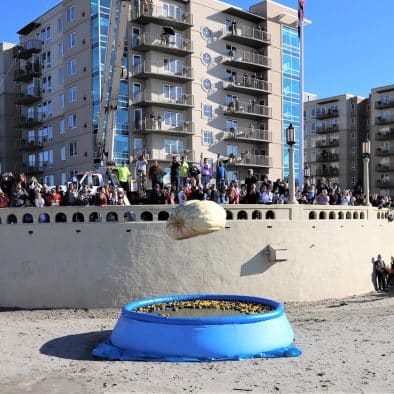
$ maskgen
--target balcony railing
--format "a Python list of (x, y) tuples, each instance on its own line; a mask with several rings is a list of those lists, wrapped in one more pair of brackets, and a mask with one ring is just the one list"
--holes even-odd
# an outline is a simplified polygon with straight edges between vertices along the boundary
[(191, 40), (185, 39), (174, 35), (170, 35), (162, 33), (148, 33), (146, 32), (141, 35), (133, 37), (132, 42), (133, 48), (142, 51), (157, 50), (165, 53), (172, 54), (178, 56), (184, 56), (193, 53), (193, 45)]
[(381, 172), (390, 171), (394, 171), (394, 165), (392, 164), (387, 163), (387, 164), (378, 163), (375, 167), (375, 170)]
[(339, 115), (339, 111), (335, 109), (329, 109), (328, 111), (324, 112), (316, 112), (315, 117), (317, 119), (324, 119), (338, 117)]
[(175, 155), (179, 160), (181, 157), (184, 157), (186, 161), (195, 161), (195, 152), (192, 150), (187, 148), (171, 149), (167, 151), (164, 149), (149, 147), (133, 151), (133, 157), (138, 158), (142, 154), (144, 154), (146, 159), (149, 161), (159, 160), (157, 161), (171, 161)]
[(272, 108), (267, 106), (263, 105), (256, 104), (252, 99), (250, 102), (241, 102), (237, 101), (229, 103), (224, 110), (224, 114), (226, 115), (251, 119), (255, 119), (268, 118), (272, 117)]
[(133, 103), (137, 105), (144, 106), (153, 105), (153, 104), (162, 106), (170, 108), (192, 108), (194, 105), (194, 99), (193, 95), (187, 94), (183, 94), (178, 97), (173, 98), (171, 97), (166, 97), (162, 94), (152, 92), (148, 92), (142, 91), (134, 96)]
[(316, 128), (316, 132), (321, 134), (328, 133), (338, 132), (339, 131), (339, 127), (336, 125), (331, 125), (333, 126), (317, 127)]
[(375, 134), (375, 139), (378, 140), (389, 140), (394, 139), (394, 129), (392, 128), (390, 128), (390, 131), (380, 132), (380, 131)]
[(272, 93), (272, 83), (259, 79), (249, 77), (241, 77), (239, 81), (225, 81), (223, 84), (223, 89), (229, 91), (233, 91), (252, 95), (259, 96), (263, 93)]
[(41, 113), (36, 113), (33, 117), (21, 116), (16, 119), (16, 126), (17, 128), (26, 129), (31, 129), (42, 124), (42, 122), (43, 122)]
[(385, 117), (379, 116), (375, 118), (375, 124), (380, 125), (384, 124), (393, 123), (394, 121), (394, 117), (388, 117), (390, 116)]
[(385, 179), (380, 179), (376, 181), (376, 187), (383, 188), (394, 188), (394, 182), (393, 180)]
[(339, 145), (339, 143), (338, 139), (331, 139), (333, 140), (323, 141), (317, 141), (316, 143), (316, 147), (319, 148), (334, 147)]
[(328, 162), (339, 161), (339, 154), (337, 153), (328, 153), (324, 154), (316, 155), (316, 162)]
[(156, 119), (149, 118), (147, 117), (142, 120), (141, 124), (136, 125), (134, 132), (138, 132), (147, 134), (150, 133), (165, 133), (177, 135), (194, 135), (194, 122), (189, 121), (185, 121), (177, 125), (167, 125), (160, 119), (154, 118)]
[(394, 100), (392, 101), (387, 102), (377, 101), (375, 103), (375, 109), (384, 109), (394, 107)]
[(323, 177), (330, 176), (338, 176), (339, 174), (339, 169), (335, 167), (329, 167), (331, 168), (321, 169), (317, 169), (316, 172), (316, 176), (325, 176)]
[(30, 58), (33, 54), (41, 52), (42, 48), (42, 44), (41, 40), (37, 39), (29, 39), (24, 42), (20, 45), (15, 46), (13, 49), (13, 57), (15, 58), (26, 59)]
[(43, 147), (44, 143), (43, 139), (35, 137), (36, 138), (30, 139), (32, 138), (26, 139), (22, 139), (21, 142), (21, 149), (29, 151), (39, 149)]
[(229, 156), (228, 160), (227, 165), (231, 167), (242, 167), (246, 166), (253, 167), (264, 167), (268, 168), (272, 167), (272, 158), (268, 156), (262, 155), (256, 155), (248, 153), (240, 153), (242, 154), (233, 156), (233, 155)]
[(17, 63), (14, 70), (14, 81), (21, 82), (28, 82), (32, 80), (33, 78), (37, 78), (41, 77), (42, 71), (41, 65), (38, 59), (34, 62), (33, 63), (28, 61), (23, 64), (23, 65), (19, 62), (17, 62)]
[(254, 52), (232, 51), (228, 51), (224, 56), (223, 60), (223, 64), (231, 66), (245, 69), (253, 71), (260, 71), (266, 69), (270, 69), (272, 65), (271, 58)]
[(17, 92), (15, 96), (15, 103), (21, 105), (29, 105), (41, 100), (42, 98), (41, 90), (39, 85), (22, 85), (20, 92)]
[(53, 167), (53, 164), (49, 164), (49, 162), (47, 161), (44, 161), (33, 164), (31, 163), (24, 163), (22, 166), (24, 170), (25, 173), (30, 174), (34, 174), (41, 173), (48, 169), (48, 168)]
[(376, 150), (376, 155), (379, 156), (384, 156), (393, 155), (394, 153), (394, 148), (388, 147), (378, 147)]
[(179, 8), (172, 13), (168, 12), (161, 6), (157, 6), (148, 4), (146, 5), (142, 4), (140, 8), (134, 8), (132, 11), (132, 21), (141, 25), (151, 23), (158, 25), (169, 26), (173, 27), (179, 30), (184, 30), (193, 26), (193, 15)]
[(231, 28), (224, 27), (223, 31), (222, 36), (225, 40), (257, 48), (261, 47), (264, 45), (269, 45), (271, 42), (271, 34), (267, 33), (261, 29), (249, 26), (237, 25), (233, 32)]
[(258, 142), (266, 142), (268, 143), (272, 142), (272, 132), (265, 130), (250, 128), (241, 128), (237, 127), (232, 129), (224, 130), (224, 134), (223, 139), (225, 140)]
[(132, 72), (132, 76), (135, 77), (144, 79), (153, 78), (177, 82), (185, 82), (193, 80), (193, 70), (191, 67), (183, 66), (177, 66), (173, 69), (168, 69), (162, 64), (157, 64), (148, 62), (144, 62), (134, 66)]

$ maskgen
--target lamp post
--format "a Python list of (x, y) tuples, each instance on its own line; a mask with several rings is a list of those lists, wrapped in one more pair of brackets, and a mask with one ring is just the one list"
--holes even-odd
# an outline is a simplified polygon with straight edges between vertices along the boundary
[(295, 191), (294, 162), (294, 147), (293, 147), (296, 141), (295, 140), (295, 130), (291, 122), (290, 124), (286, 130), (286, 141), (289, 147), (288, 151), (289, 153), (289, 199), (288, 203), (291, 204), (296, 204), (297, 202), (295, 195)]
[(364, 189), (364, 193), (366, 196), (366, 205), (369, 206), (371, 205), (369, 197), (370, 192), (369, 185), (369, 161), (371, 149), (371, 145), (369, 140), (365, 140), (367, 141), (362, 142), (362, 147), (363, 163), (363, 167)]

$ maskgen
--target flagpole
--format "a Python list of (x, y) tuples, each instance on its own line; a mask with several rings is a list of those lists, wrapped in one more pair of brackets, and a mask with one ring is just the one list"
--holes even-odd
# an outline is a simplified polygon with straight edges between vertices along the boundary
[(300, 130), (299, 135), (300, 140), (299, 144), (300, 150), (300, 157), (301, 159), (299, 171), (299, 177), (300, 181), (299, 185), (300, 191), (304, 185), (304, 37), (304, 2), (302, 2), (302, 12), (298, 22), (299, 24), (299, 34), (300, 56), (300, 103), (299, 126)]

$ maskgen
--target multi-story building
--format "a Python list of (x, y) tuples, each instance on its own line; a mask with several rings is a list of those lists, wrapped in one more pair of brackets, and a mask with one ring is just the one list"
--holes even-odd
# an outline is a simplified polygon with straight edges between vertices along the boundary
[(305, 125), (304, 130), (305, 152), (305, 163), (310, 169), (310, 175), (316, 178), (325, 177), (330, 183), (337, 183), (343, 187), (353, 187), (363, 179), (363, 168), (361, 152), (361, 143), (368, 137), (367, 106), (368, 100), (361, 97), (345, 94), (304, 102), (304, 115)]
[[(247, 11), (220, 1), (185, 0), (132, 1), (122, 64), (129, 71), (121, 81), (114, 132), (113, 155), (116, 162), (134, 160), (143, 152), (151, 163), (157, 159), (163, 168), (169, 168), (173, 155), (184, 156), (188, 161), (199, 163), (201, 153), (215, 164), (218, 154), (225, 161), (230, 179), (243, 179), (250, 167), (258, 174), (277, 178), (288, 175), (288, 155), (284, 135), (290, 122), (296, 127), (298, 142), (302, 138), (299, 128), (300, 88), (299, 46), (297, 30), (297, 11), (268, 0), (256, 4)], [(17, 169), (41, 177), (48, 184), (63, 182), (76, 171), (93, 168), (95, 146), (109, 17), (110, 0), (63, 0), (60, 4), (19, 30), (20, 42), (14, 49), (17, 117), (16, 125), (20, 155)], [(300, 170), (301, 159), (296, 144), (296, 175)]]

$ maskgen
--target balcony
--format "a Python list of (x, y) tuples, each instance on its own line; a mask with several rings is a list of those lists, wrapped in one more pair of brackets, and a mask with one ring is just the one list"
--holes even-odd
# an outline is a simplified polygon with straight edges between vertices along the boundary
[(14, 70), (14, 81), (19, 82), (29, 82), (33, 80), (33, 78), (40, 78), (42, 74), (42, 69), (39, 61), (37, 58), (37, 61), (32, 63), (30, 62), (26, 62), (22, 68), (20, 62), (17, 63)]
[(375, 124), (377, 125), (381, 125), (385, 124), (394, 123), (394, 117), (385, 117), (379, 116), (375, 118)]
[(40, 87), (36, 85), (35, 86), (29, 85), (31, 86), (22, 86), (22, 88), (20, 92), (16, 93), (15, 98), (15, 104), (22, 105), (30, 105), (42, 99), (41, 91)]
[(41, 52), (42, 48), (42, 44), (41, 40), (35, 39), (30, 39), (26, 41), (21, 45), (18, 45), (13, 48), (13, 57), (16, 58), (23, 59), (27, 59), (29, 58), (34, 54)]
[(322, 112), (316, 112), (315, 117), (317, 119), (325, 119), (339, 117), (339, 111), (335, 109), (329, 109), (328, 111)]
[(222, 63), (225, 65), (232, 67), (240, 68), (252, 71), (259, 72), (271, 68), (272, 61), (269, 57), (253, 52), (234, 51), (230, 51), (224, 55)]
[(392, 164), (387, 163), (387, 164), (378, 163), (375, 167), (375, 169), (377, 172), (381, 172), (394, 171), (394, 165)]
[(390, 147), (378, 147), (376, 150), (376, 156), (387, 156), (394, 155), (394, 149)]
[(376, 181), (375, 185), (379, 188), (394, 188), (394, 181), (387, 179), (380, 179)]
[(317, 155), (316, 156), (316, 162), (332, 162), (339, 161), (339, 154), (337, 153), (326, 153), (328, 152)]
[(142, 4), (140, 9), (136, 8), (132, 10), (132, 14), (131, 18), (132, 22), (138, 24), (143, 25), (151, 23), (158, 25), (165, 26), (170, 26), (178, 30), (185, 30), (193, 26), (193, 18), (191, 14), (179, 8), (170, 16), (163, 8), (163, 6), (157, 6), (148, 4), (147, 6), (144, 6)]
[(41, 114), (36, 114), (32, 117), (21, 116), (16, 119), (16, 127), (22, 129), (32, 129), (37, 126), (41, 125), (43, 123)]
[(375, 135), (375, 139), (378, 140), (389, 140), (394, 139), (394, 128), (390, 128), (390, 131), (380, 132), (382, 131), (377, 132)]
[(170, 152), (163, 149), (157, 148), (147, 147), (140, 150), (133, 150), (133, 157), (137, 159), (140, 154), (145, 154), (145, 158), (149, 161), (162, 161), (171, 162), (173, 157), (177, 156), (178, 159), (183, 156), (186, 161), (195, 161), (195, 151), (186, 148), (174, 149), (170, 149)]
[(239, 127), (232, 129), (224, 130), (223, 140), (234, 141), (258, 143), (272, 143), (272, 132), (265, 130), (250, 128), (240, 128)]
[(338, 125), (333, 125), (329, 127), (325, 126), (326, 127), (316, 127), (316, 132), (321, 134), (330, 133), (338, 132), (339, 130), (339, 129)]
[(148, 92), (142, 91), (134, 96), (133, 105), (145, 106), (149, 106), (154, 105), (161, 106), (166, 108), (181, 109), (193, 108), (194, 104), (194, 96), (189, 94), (184, 94), (177, 98), (170, 98), (166, 97), (162, 94), (152, 92)]
[(338, 139), (330, 139), (332, 140), (324, 141), (316, 141), (316, 147), (318, 148), (322, 148), (335, 147), (339, 145), (339, 143)]
[(145, 118), (140, 126), (136, 127), (134, 130), (135, 133), (148, 134), (154, 133), (158, 133), (176, 135), (193, 135), (195, 128), (194, 122), (186, 121), (178, 125), (166, 125), (156, 119)]
[(222, 34), (222, 38), (228, 41), (251, 47), (256, 48), (260, 48), (266, 45), (271, 45), (271, 36), (272, 35), (261, 29), (248, 26), (242, 26), (237, 25), (234, 32), (231, 31), (231, 26), (230, 28), (224, 27)]
[(177, 37), (173, 35), (164, 34), (164, 33), (144, 33), (140, 36), (134, 37), (132, 41), (133, 43), (133, 49), (143, 52), (154, 50), (160, 51), (160, 52), (176, 56), (185, 56), (193, 53), (193, 48), (192, 41), (187, 39)]
[(37, 164), (30, 164), (24, 163), (22, 166), (23, 169), (26, 174), (30, 175), (34, 175), (41, 174), (46, 170), (48, 166), (48, 162), (40, 162)]
[(325, 177), (330, 176), (339, 176), (339, 169), (335, 167), (332, 167), (328, 168), (321, 168), (316, 170), (316, 176), (321, 176)]
[(264, 105), (255, 104), (255, 102), (251, 100), (249, 103), (236, 101), (231, 103), (227, 105), (224, 111), (224, 115), (234, 117), (251, 119), (256, 120), (267, 118), (272, 118), (272, 108)]
[(162, 64), (157, 64), (146, 62), (137, 65), (133, 67), (132, 75), (134, 78), (147, 79), (154, 78), (162, 80), (181, 83), (187, 82), (193, 80), (193, 70), (191, 67), (181, 66), (177, 67), (173, 70), (169, 70)]
[(240, 77), (241, 81), (227, 81), (223, 82), (223, 89), (227, 91), (232, 91), (236, 92), (243, 93), (255, 96), (260, 96), (263, 94), (267, 94), (272, 93), (272, 83), (259, 79), (248, 77)]
[(394, 101), (384, 102), (380, 101), (376, 101), (375, 104), (375, 109), (383, 109), (390, 108), (394, 107)]
[(272, 158), (268, 156), (262, 155), (254, 155), (246, 152), (239, 155), (229, 155), (227, 166), (231, 168), (234, 167), (250, 167), (271, 168), (272, 166)]
[(42, 138), (38, 139), (36, 136), (34, 139), (23, 139), (21, 140), (21, 144), (20, 146), (22, 150), (28, 151), (32, 151), (40, 149), (43, 147), (44, 143)]

